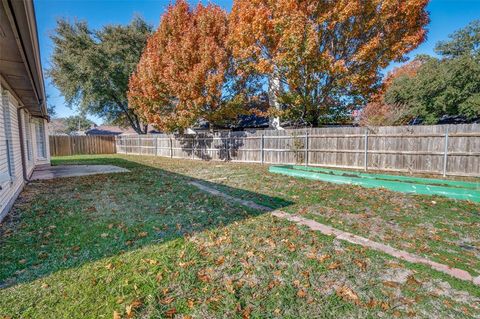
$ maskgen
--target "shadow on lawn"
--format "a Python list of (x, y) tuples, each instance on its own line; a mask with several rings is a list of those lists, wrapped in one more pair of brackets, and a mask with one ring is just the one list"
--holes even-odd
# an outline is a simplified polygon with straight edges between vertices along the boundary
[(0, 226), (0, 288), (32, 281), (63, 269), (78, 267), (86, 263), (141, 248), (146, 245), (162, 243), (206, 230), (224, 226), (231, 223), (262, 214), (262, 212), (235, 205), (217, 197), (205, 193), (188, 183), (194, 181), (269, 207), (273, 210), (290, 205), (292, 202), (281, 199), (196, 179), (161, 169), (117, 158), (74, 159), (70, 160), (62, 160), (62, 164), (111, 164), (129, 169), (131, 173), (125, 173), (68, 178), (35, 182), (27, 186), (17, 201), (11, 213)]

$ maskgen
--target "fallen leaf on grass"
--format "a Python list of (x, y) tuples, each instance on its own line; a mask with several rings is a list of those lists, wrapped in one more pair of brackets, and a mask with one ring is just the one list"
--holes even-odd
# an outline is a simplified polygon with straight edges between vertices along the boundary
[(100, 236), (103, 238), (105, 238), (109, 236), (109, 234), (107, 233), (102, 233)]
[(332, 262), (327, 268), (330, 270), (334, 270), (340, 268), (342, 264), (340, 262), (336, 261), (337, 262)]
[(297, 292), (297, 297), (302, 298), (306, 297), (307, 294), (305, 290), (303, 289), (299, 290)]
[(163, 277), (162, 273), (158, 273), (155, 278), (156, 278), (157, 283), (158, 282), (162, 281)]
[(385, 281), (384, 280), (383, 285), (387, 287), (396, 288), (400, 286), (400, 284), (396, 282), (390, 281)]
[(132, 318), (134, 314), (133, 311), (141, 307), (143, 303), (139, 300), (133, 300), (132, 303), (125, 307), (125, 311), (127, 314), (127, 318)]
[(336, 290), (337, 295), (344, 299), (344, 300), (353, 302), (356, 304), (360, 303), (359, 302), (359, 298), (357, 294), (350, 288), (346, 286), (342, 286)]
[(409, 275), (411, 276), (408, 276), (407, 280), (407, 284), (410, 285), (415, 285), (413, 286), (419, 285), (422, 283), (416, 279), (413, 275)]
[(148, 264), (153, 265), (157, 265), (160, 263), (156, 260), (150, 259), (142, 259), (142, 261)]
[(160, 301), (161, 304), (167, 305), (172, 303), (172, 301), (173, 303), (175, 299), (172, 297), (167, 297), (161, 300)]
[(326, 260), (331, 258), (331, 255), (325, 254), (326, 255), (321, 255), (317, 260), (321, 263), (325, 262)]
[(142, 238), (144, 238), (148, 236), (148, 232), (141, 232), (139, 233), (138, 233), (137, 237)]
[(249, 319), (250, 317), (251, 312), (252, 310), (250, 306), (248, 306), (243, 310), (242, 314), (242, 318), (245, 319)]
[(365, 271), (367, 267), (367, 263), (364, 261), (359, 259), (355, 259), (354, 262), (357, 266), (359, 268), (363, 271)]
[(181, 268), (187, 268), (195, 264), (195, 261), (191, 260), (193, 261), (185, 262), (180, 262), (179, 265)]
[(121, 319), (121, 318), (120, 314), (116, 311), (114, 311), (113, 314), (113, 319)]
[(210, 278), (205, 269), (201, 270), (197, 273), (197, 275), (198, 279), (203, 282), (209, 282), (210, 280)]
[(225, 260), (225, 257), (224, 256), (220, 256), (215, 262), (216, 266), (217, 264), (218, 266), (223, 264)]
[(172, 308), (170, 309), (165, 312), (165, 316), (168, 318), (173, 318), (174, 316), (177, 312), (176, 308)]

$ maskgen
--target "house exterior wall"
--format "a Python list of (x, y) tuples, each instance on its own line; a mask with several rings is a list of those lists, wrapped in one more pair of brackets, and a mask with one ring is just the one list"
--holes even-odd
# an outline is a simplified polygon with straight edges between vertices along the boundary
[[(36, 165), (49, 164), (50, 160), (47, 135), (45, 129), (41, 135), (34, 132), (42, 132), (36, 128), (42, 126), (47, 127), (45, 119), (32, 118), (26, 109), (22, 109), (18, 113), (19, 103), (6, 88), (0, 86), (0, 193), (0, 222), (8, 212), (25, 184), (21, 144), (23, 142), (25, 160), (24, 160), (28, 178)], [(45, 149), (45, 156), (41, 156), (37, 151), (37, 140), (41, 139), (43, 134)], [(23, 141), (20, 136), (20, 128), (22, 129)]]

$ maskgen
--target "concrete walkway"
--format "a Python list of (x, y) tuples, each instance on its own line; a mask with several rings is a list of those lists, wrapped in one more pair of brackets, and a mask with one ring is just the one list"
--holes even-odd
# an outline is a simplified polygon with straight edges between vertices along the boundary
[[(272, 215), (278, 218), (285, 219), (300, 225), (306, 226), (313, 230), (329, 236), (334, 236), (338, 239), (369, 248), (412, 263), (422, 264), (441, 272), (461, 280), (473, 282), (475, 285), (480, 286), (480, 276), (474, 277), (467, 271), (441, 264), (426, 258), (401, 250), (397, 249), (385, 244), (379, 243), (363, 237), (355, 235), (351, 233), (340, 230), (297, 215), (294, 215), (278, 210), (272, 212)], [(221, 192), (215, 189), (197, 182), (190, 182), (190, 184), (210, 194), (224, 198), (228, 201), (232, 201), (244, 206), (267, 212), (273, 209), (257, 204), (253, 202), (237, 198)]]
[(54, 166), (45, 165), (36, 167), (32, 175), (31, 180), (46, 180), (58, 178), (84, 176), (101, 174), (122, 173), (130, 172), (127, 169), (111, 165), (64, 165)]

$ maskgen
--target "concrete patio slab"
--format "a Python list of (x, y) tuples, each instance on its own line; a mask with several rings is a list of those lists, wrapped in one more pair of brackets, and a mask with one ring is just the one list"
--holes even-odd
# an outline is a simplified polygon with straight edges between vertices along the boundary
[(101, 174), (122, 173), (130, 172), (129, 170), (117, 166), (109, 165), (64, 165), (54, 166), (45, 165), (36, 167), (32, 175), (31, 180), (46, 180), (58, 178), (84, 176)]

